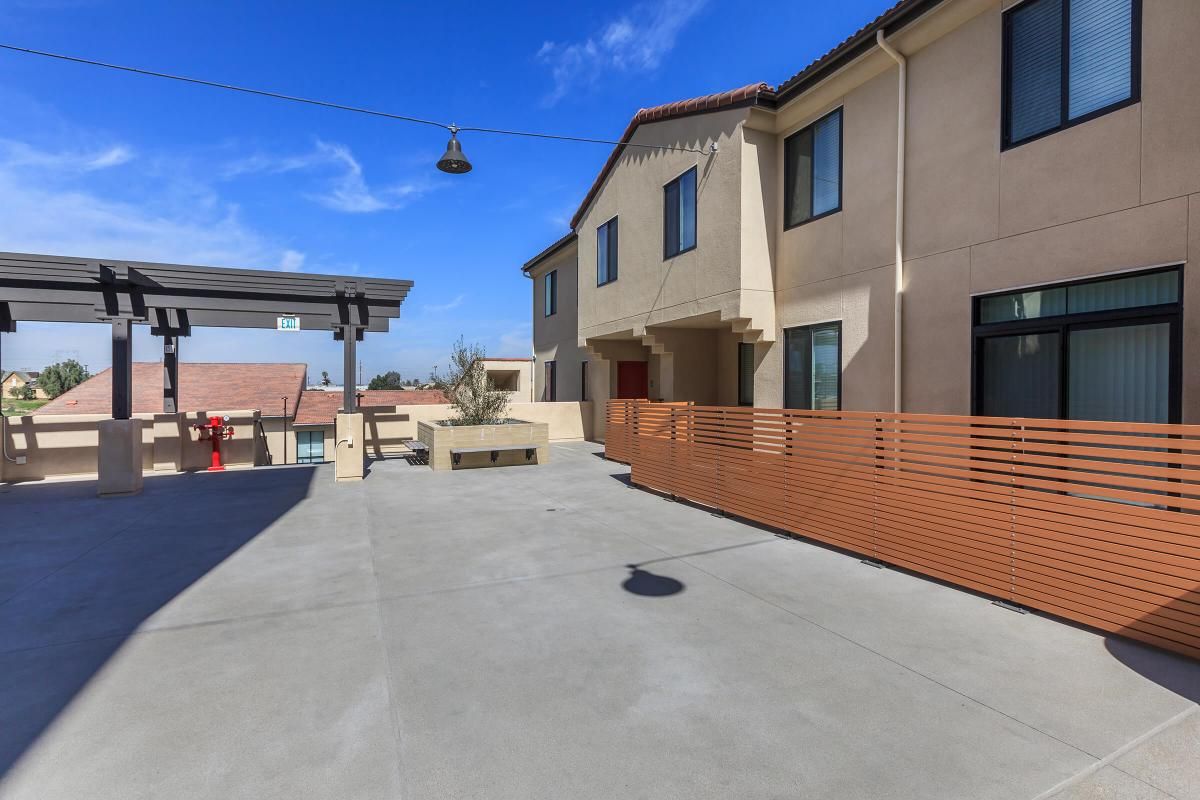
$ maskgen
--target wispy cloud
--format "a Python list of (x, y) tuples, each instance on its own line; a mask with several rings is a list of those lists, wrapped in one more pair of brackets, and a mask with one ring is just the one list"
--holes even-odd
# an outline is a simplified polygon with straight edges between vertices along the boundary
[(123, 145), (115, 145), (104, 149), (87, 151), (71, 150), (50, 151), (38, 149), (25, 142), (8, 139), (0, 139), (0, 165), (9, 170), (21, 168), (49, 170), (61, 173), (86, 173), (116, 167), (127, 163), (135, 157), (132, 150)]
[(706, 0), (666, 0), (660, 3), (640, 3), (584, 40), (566, 43), (545, 41), (535, 56), (550, 69), (554, 85), (552, 89), (543, 99), (543, 105), (552, 106), (574, 88), (593, 85), (602, 75), (612, 72), (628, 75), (653, 71), (674, 47), (679, 32), (706, 5)]
[(465, 299), (465, 294), (459, 294), (451, 300), (445, 303), (441, 304), (426, 305), (423, 307), (426, 312), (433, 313), (442, 313), (456, 308), (462, 305)]
[(0, 140), (0, 197), (4, 197), (4, 213), (0, 215), (0, 240), (7, 250), (189, 263), (266, 267), (300, 267), (305, 259), (302, 253), (282, 247), (241, 221), (237, 204), (217, 202), (180, 203), (180, 193), (196, 194), (193, 187), (182, 177), (177, 182), (154, 180), (146, 182), (156, 188), (140, 197), (136, 203), (96, 193), (89, 185), (86, 175), (130, 161), (130, 150), (120, 146), (92, 153), (36, 147), (24, 142)]
[(258, 154), (228, 163), (220, 172), (223, 177), (229, 179), (252, 173), (276, 174), (308, 170), (332, 172), (321, 191), (306, 193), (305, 197), (327, 208), (347, 213), (368, 213), (398, 209), (430, 188), (428, 184), (413, 182), (402, 182), (375, 188), (367, 183), (362, 165), (346, 145), (318, 140), (312, 151), (300, 155), (278, 156)]

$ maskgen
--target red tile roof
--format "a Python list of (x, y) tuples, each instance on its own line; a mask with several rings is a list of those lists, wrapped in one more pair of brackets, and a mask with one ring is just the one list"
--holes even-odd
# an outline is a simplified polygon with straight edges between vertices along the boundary
[[(306, 378), (306, 364), (214, 363), (189, 363), (179, 364), (179, 410), (185, 412), (227, 410), (260, 410), (266, 415), (281, 415), (286, 396), (289, 413), (295, 410)], [(107, 369), (36, 410), (35, 414), (111, 414), (112, 369)], [(161, 413), (163, 405), (163, 370), (161, 362), (135, 362), (133, 366), (133, 413)]]
[(592, 185), (570, 223), (570, 227), (574, 230), (619, 158), (625, 146), (631, 139), (638, 126), (642, 124), (727, 108), (744, 103), (757, 102), (760, 97), (773, 97), (773, 91), (767, 83), (755, 83), (735, 89), (648, 108), (640, 109), (633, 117)]
[[(338, 391), (305, 390), (302, 395), (294, 423), (298, 425), (316, 425), (331, 424), (337, 413), (342, 407), (343, 393)], [(446, 397), (438, 390), (363, 390), (358, 392), (360, 406), (365, 408), (404, 405), (442, 404), (447, 402)]]

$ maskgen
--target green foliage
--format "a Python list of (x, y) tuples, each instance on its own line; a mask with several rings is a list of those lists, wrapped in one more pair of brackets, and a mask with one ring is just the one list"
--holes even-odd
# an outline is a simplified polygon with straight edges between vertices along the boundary
[(322, 371), (321, 375), (322, 375), (320, 384), (327, 387), (333, 383), (332, 382), (327, 371)]
[(477, 344), (466, 346), (461, 336), (453, 347), (446, 375), (442, 377), (435, 369), (430, 379), (431, 384), (446, 395), (455, 413), (451, 422), (461, 425), (477, 425), (498, 424), (506, 418), (509, 401), (509, 394), (494, 388), (483, 365), (484, 349)]
[(19, 400), (34, 400), (36, 395), (34, 387), (28, 383), (23, 385), (10, 388), (9, 393), (12, 398)]
[(379, 390), (398, 389), (402, 388), (403, 384), (402, 378), (399, 372), (395, 371), (389, 371), (372, 378), (368, 385), (368, 389), (373, 390)]
[(90, 375), (80, 363), (72, 358), (64, 361), (50, 365), (41, 372), (38, 378), (39, 387), (44, 390), (50, 399), (57, 397), (88, 379)]

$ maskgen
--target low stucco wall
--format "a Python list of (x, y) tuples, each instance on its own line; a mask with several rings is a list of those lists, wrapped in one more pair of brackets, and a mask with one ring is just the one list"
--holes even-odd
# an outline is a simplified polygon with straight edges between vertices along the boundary
[(429, 465), (435, 470), (461, 469), (494, 466), (507, 466), (530, 463), (525, 450), (497, 450), (497, 461), (492, 462), (490, 452), (460, 453), (459, 464), (454, 463), (452, 449), (457, 448), (472, 448), (492, 446), (532, 445), (536, 452), (534, 463), (543, 464), (549, 461), (549, 445), (548, 426), (545, 422), (524, 421), (497, 425), (447, 426), (423, 421), (418, 424), (418, 439), (429, 447)]
[[(3, 432), (4, 451), (12, 458), (24, 456), (27, 462), (21, 466), (0, 457), (0, 481), (40, 480), (48, 477), (96, 474), (98, 469), (99, 423), (110, 417), (99, 415), (31, 415), (5, 418)], [(134, 416), (142, 421), (143, 467), (145, 471), (182, 471), (208, 468), (211, 457), (211, 443), (190, 426), (206, 420), (208, 416), (228, 416), (235, 431), (235, 438), (222, 442), (222, 461), (229, 466), (252, 466), (265, 463), (265, 444), (256, 423), (259, 411), (218, 410), (177, 414), (139, 414)]]
[[(448, 404), (423, 404), (363, 409), (368, 458), (378, 458), (407, 451), (405, 441), (418, 438), (417, 427), (419, 422), (431, 422), (448, 418), (454, 413)], [(549, 441), (577, 441), (592, 438), (592, 402), (563, 402), (549, 403), (510, 403), (507, 416), (548, 425)], [(325, 460), (333, 461), (333, 425), (332, 420), (327, 426), (288, 427), (288, 463), (294, 463), (297, 451), (296, 430), (324, 430)], [(281, 463), (282, 447), (272, 435), (269, 444), (276, 463)]]

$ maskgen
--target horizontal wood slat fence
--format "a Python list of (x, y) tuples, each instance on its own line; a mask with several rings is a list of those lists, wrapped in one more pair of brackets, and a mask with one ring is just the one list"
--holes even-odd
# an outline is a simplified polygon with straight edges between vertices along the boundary
[(1200, 426), (856, 412), (823, 412), (610, 400), (607, 407), (606, 457), (631, 464), (634, 483), (993, 596), (1200, 659)]

